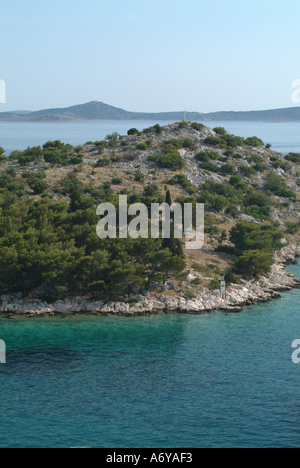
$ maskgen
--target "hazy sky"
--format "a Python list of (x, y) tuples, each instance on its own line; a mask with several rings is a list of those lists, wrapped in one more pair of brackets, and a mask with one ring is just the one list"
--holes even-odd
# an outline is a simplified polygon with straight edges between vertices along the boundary
[(169, 111), (186, 109), (190, 111), (208, 112), (222, 110), (253, 110), (297, 106), (292, 101), (292, 82), (300, 77), (300, 39), (299, 34), (300, 0), (103, 0), (0, 0), (0, 27), (1, 49), (0, 78), (6, 82), (6, 104), (0, 104), (0, 111), (23, 109), (35, 110), (53, 107), (65, 107), (94, 100), (132, 111)]

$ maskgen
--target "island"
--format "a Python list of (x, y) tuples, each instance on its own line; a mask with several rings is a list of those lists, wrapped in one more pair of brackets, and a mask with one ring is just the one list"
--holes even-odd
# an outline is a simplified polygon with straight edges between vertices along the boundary
[(125, 120), (176, 121), (181, 120), (182, 118), (200, 122), (207, 121), (254, 121), (277, 122), (300, 122), (300, 107), (297, 106), (289, 108), (240, 112), (226, 111), (205, 113), (197, 112), (186, 112), (182, 111), (150, 113), (140, 112), (131, 112), (97, 101), (93, 101), (88, 103), (62, 108), (46, 109), (32, 112), (28, 111), (0, 112), (0, 121), (7, 122), (84, 122), (102, 120), (107, 120), (116, 121)]
[[(284, 269), (286, 264), (295, 262), (299, 255), (300, 209), (300, 153), (285, 155), (272, 150), (271, 145), (254, 136), (244, 138), (228, 134), (223, 127), (210, 128), (201, 123), (185, 120), (165, 126), (155, 125), (140, 131), (130, 127), (125, 137), (114, 133), (99, 141), (90, 141), (76, 147), (56, 141), (48, 141), (41, 147), (35, 147), (22, 151), (13, 151), (8, 158), (0, 148), (0, 312), (10, 319), (21, 313), (26, 317), (76, 314), (117, 315), (131, 316), (158, 313), (203, 313), (215, 310), (238, 312), (247, 305), (280, 297), (280, 292), (300, 286), (300, 282)], [(153, 203), (177, 203), (181, 205), (202, 203), (205, 207), (205, 244), (198, 250), (186, 249), (185, 242), (172, 236), (167, 239), (136, 238), (98, 238), (96, 228), (98, 222), (97, 205), (110, 202), (118, 212), (120, 195), (127, 197), (128, 205), (141, 203), (150, 208)], [(222, 293), (220, 289), (221, 281), (226, 281), (226, 291)]]

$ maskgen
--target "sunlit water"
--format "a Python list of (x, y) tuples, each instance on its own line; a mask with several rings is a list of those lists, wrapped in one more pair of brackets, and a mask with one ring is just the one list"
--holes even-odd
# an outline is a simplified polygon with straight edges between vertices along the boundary
[[(43, 145), (46, 141), (58, 140), (75, 145), (85, 144), (88, 141), (94, 141), (104, 139), (106, 135), (116, 132), (122, 135), (126, 135), (129, 128), (135, 127), (141, 130), (157, 123), (153, 121), (94, 121), (90, 122), (68, 123), (54, 123), (42, 122), (38, 123), (26, 122), (0, 122), (0, 147), (4, 147), (8, 156), (14, 150), (24, 150), (29, 146)], [(204, 124), (212, 128), (219, 126), (225, 127), (229, 133), (245, 137), (253, 136), (257, 136), (262, 139), (265, 143), (271, 143), (274, 150), (285, 153), (292, 152), (300, 152), (300, 122), (266, 123), (268, 122), (228, 122), (208, 121)], [(161, 121), (160, 124), (165, 125), (172, 122)]]
[[(300, 447), (300, 366), (292, 363), (292, 342), (300, 337), (300, 290), (282, 294), (282, 299), (247, 308), (239, 314), (218, 312), (197, 316), (175, 314), (133, 318), (111, 317), (84, 317), (25, 319), (8, 320), (0, 317), (0, 339), (5, 340), (7, 347), (7, 365), (0, 365), (0, 447), (59, 447), (80, 446), (112, 448), (165, 447)], [(288, 267), (300, 278), (300, 265)]]

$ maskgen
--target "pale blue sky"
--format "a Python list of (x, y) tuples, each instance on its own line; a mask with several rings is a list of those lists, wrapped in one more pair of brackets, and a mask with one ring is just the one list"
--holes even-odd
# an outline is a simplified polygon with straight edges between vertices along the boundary
[(7, 89), (6, 104), (0, 104), (0, 111), (19, 109), (35, 110), (52, 107), (64, 107), (95, 100), (133, 111), (162, 111), (183, 110), (206, 112), (224, 110), (252, 110), (295, 106), (291, 98), (293, 81), (300, 78), (300, 39), (299, 34), (300, 0), (104, 0), (1, 0), (0, 13), (1, 60), (0, 67), (0, 79), (5, 80)]

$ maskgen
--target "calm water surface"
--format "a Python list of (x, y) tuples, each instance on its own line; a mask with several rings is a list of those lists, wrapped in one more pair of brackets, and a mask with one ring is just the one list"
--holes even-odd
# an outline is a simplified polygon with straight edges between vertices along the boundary
[[(300, 447), (300, 366), (292, 363), (292, 342), (300, 337), (300, 290), (283, 294), (281, 299), (268, 303), (250, 307), (238, 314), (219, 312), (199, 316), (181, 315), (164, 315), (134, 318), (108, 317), (73, 317), (69, 318), (0, 320), (0, 339), (5, 339), (7, 346), (7, 365), (0, 365), (0, 447), (57, 447), (82, 446), (111, 448), (152, 447), (176, 448), (181, 447)], [(288, 268), (300, 278), (300, 265)]]
[[(5, 149), (8, 156), (12, 150), (23, 150), (30, 146), (43, 145), (46, 141), (58, 140), (75, 145), (83, 144), (88, 141), (94, 141), (104, 139), (106, 135), (115, 132), (126, 135), (129, 128), (135, 127), (141, 130), (157, 123), (149, 121), (92, 121), (94, 122), (66, 123), (56, 123), (6, 122), (0, 122), (0, 146)], [(285, 153), (292, 152), (300, 152), (300, 122), (278, 123), (254, 122), (229, 122), (207, 121), (204, 124), (210, 127), (221, 126), (226, 128), (229, 133), (245, 137), (257, 135), (266, 143), (271, 143), (274, 150)], [(161, 121), (160, 124), (165, 125), (172, 122)]]

